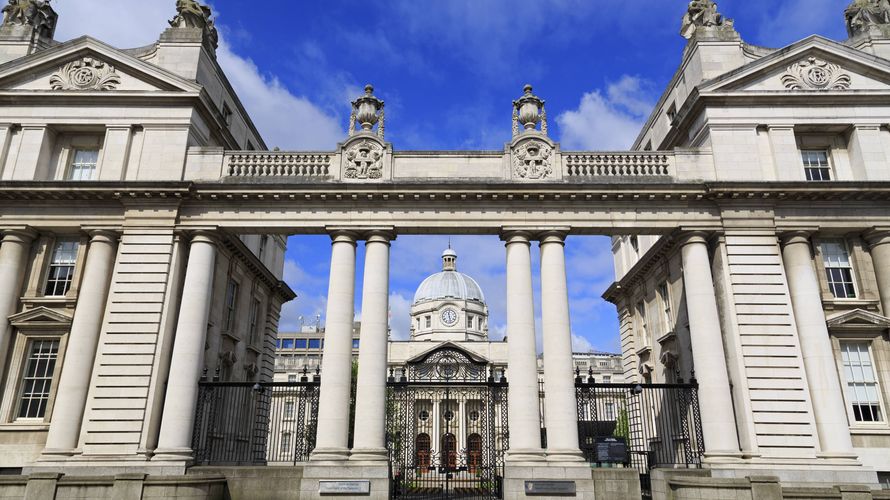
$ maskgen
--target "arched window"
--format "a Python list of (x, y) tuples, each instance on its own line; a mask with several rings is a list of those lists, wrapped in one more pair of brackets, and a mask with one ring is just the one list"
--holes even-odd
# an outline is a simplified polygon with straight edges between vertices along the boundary
[(468, 436), (467, 441), (467, 463), (470, 473), (475, 473), (482, 464), (482, 438), (479, 434), (473, 433)]
[(416, 466), (421, 474), (430, 467), (430, 450), (431, 440), (429, 435), (421, 432), (416, 439)]
[(442, 462), (445, 467), (449, 469), (455, 469), (457, 466), (457, 458), (456, 439), (454, 435), (449, 433), (444, 435), (442, 438)]

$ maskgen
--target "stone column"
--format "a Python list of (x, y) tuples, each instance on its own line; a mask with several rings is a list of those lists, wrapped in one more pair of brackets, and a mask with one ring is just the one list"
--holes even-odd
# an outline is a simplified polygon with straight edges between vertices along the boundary
[(431, 453), (441, 452), (441, 422), (442, 418), (441, 409), (441, 401), (437, 399), (433, 401), (433, 426), (432, 430), (433, 434), (431, 437)]
[(117, 232), (99, 230), (90, 232), (90, 242), (77, 304), (71, 326), (65, 359), (61, 374), (51, 422), (42, 459), (53, 459), (52, 455), (69, 456), (73, 454), (77, 446), (93, 367), (109, 290), (115, 259), (118, 237)]
[(510, 446), (506, 458), (511, 461), (538, 461), (545, 460), (540, 437), (539, 391), (538, 384), (534, 307), (529, 234), (521, 232), (509, 232), (501, 236), (506, 242), (507, 317), (508, 377), (508, 412), (510, 420)]
[(348, 444), (350, 391), (351, 387), (352, 337), (354, 317), (356, 242), (355, 234), (344, 231), (332, 232), (332, 250), (326, 316), (325, 341), (323, 352), (316, 447), (309, 458), (314, 461), (347, 460), (349, 455)]
[(389, 259), (391, 233), (375, 232), (370, 234), (366, 242), (365, 261), (362, 301), (362, 320), (359, 350), (359, 362), (357, 380), (355, 422), (360, 432), (355, 432), (351, 460), (388, 460), (388, 454), (386, 449), (385, 436), (386, 382), (388, 330)]
[[(577, 421), (577, 406), (574, 382), (571, 333), (564, 249), (566, 234), (561, 232), (549, 232), (541, 235), (540, 245), (541, 257), (542, 316), (545, 395), (545, 416), (547, 424), (547, 460), (559, 462), (579, 462), (584, 460), (579, 447)], [(539, 438), (540, 432), (530, 432), (532, 437)]]
[(3, 231), (0, 246), (0, 377), (5, 371), (5, 363), (8, 356), (12, 334), (12, 328), (7, 318), (18, 311), (18, 306), (22, 291), (23, 280), (32, 242), (36, 234), (28, 229), (14, 229)]
[(198, 382), (204, 366), (204, 350), (211, 303), (217, 248), (217, 241), (212, 232), (198, 232), (192, 237), (191, 241), (169, 374), (157, 450), (153, 460), (188, 460), (192, 458), (192, 437), (197, 399)]
[(726, 362), (720, 321), (716, 299), (706, 236), (702, 231), (684, 234), (680, 242), (684, 285), (695, 374), (698, 380), (702, 427), (705, 444), (706, 458), (736, 458), (740, 456), (739, 445)]
[(870, 250), (878, 289), (882, 308), (882, 312), (885, 317), (890, 317), (890, 230), (884, 231), (875, 231), (866, 235), (867, 242), (870, 244)]
[(837, 372), (837, 367), (822, 305), (821, 290), (813, 262), (808, 232), (796, 231), (782, 235), (783, 257), (797, 330), (821, 448), (821, 456), (843, 458), (855, 458), (849, 430), (844, 399)]

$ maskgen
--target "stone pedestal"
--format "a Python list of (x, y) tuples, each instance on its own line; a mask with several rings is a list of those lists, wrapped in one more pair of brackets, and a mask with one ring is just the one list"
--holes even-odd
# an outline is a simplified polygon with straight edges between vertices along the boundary
[[(530, 462), (523, 464), (518, 463), (505, 465), (504, 474), (504, 500), (513, 500), (530, 498), (537, 499), (553, 499), (569, 497), (586, 500), (613, 498), (614, 497), (600, 497), (596, 495), (593, 478), (589, 465), (585, 463), (577, 463), (561, 465)], [(531, 496), (526, 494), (526, 481), (539, 481), (544, 482), (557, 481), (563, 483), (574, 483), (575, 495)], [(638, 484), (638, 476), (635, 480)]]
[[(318, 500), (336, 498), (346, 498), (380, 500), (389, 500), (389, 465), (378, 461), (361, 462), (363, 461), (349, 461), (311, 462), (304, 467), (300, 490), (298, 497), (302, 500)], [(326, 481), (359, 484), (366, 481), (369, 486), (369, 493), (357, 494), (320, 494), (321, 483)]]

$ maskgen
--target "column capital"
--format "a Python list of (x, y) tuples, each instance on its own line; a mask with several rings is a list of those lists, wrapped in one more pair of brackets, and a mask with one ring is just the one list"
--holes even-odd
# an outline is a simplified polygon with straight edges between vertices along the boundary
[(520, 243), (529, 245), (534, 236), (534, 232), (530, 230), (524, 229), (502, 228), (502, 229), (499, 235), (500, 239), (507, 245), (515, 243)]
[(691, 244), (703, 244), (707, 245), (709, 239), (713, 233), (708, 231), (698, 230), (692, 230), (680, 233), (677, 237), (678, 244), (682, 247)]
[(38, 233), (29, 226), (21, 226), (19, 227), (11, 227), (2, 230), (2, 241), (4, 242), (8, 241), (26, 244), (31, 242), (37, 237)]
[(362, 236), (368, 243), (373, 242), (384, 243), (388, 244), (397, 238), (397, 235), (393, 227), (382, 227), (380, 228), (371, 228), (364, 230)]
[(333, 243), (344, 242), (355, 245), (360, 238), (360, 228), (325, 227), (325, 228)]
[(557, 243), (563, 245), (565, 244), (565, 240), (570, 232), (570, 228), (556, 228), (542, 231), (538, 234), (538, 238), (541, 245), (549, 243)]
[(203, 230), (198, 230), (191, 233), (191, 237), (190, 239), (192, 244), (197, 243), (204, 243), (209, 244), (215, 246), (219, 246), (220, 242), (219, 234), (215, 231), (211, 230), (205, 230), (201, 229)]
[(793, 244), (804, 244), (809, 245), (811, 240), (810, 240), (814, 232), (810, 230), (793, 230), (784, 232), (779, 235), (779, 239), (783, 247)]
[(890, 228), (882, 227), (876, 227), (862, 234), (868, 244), (870, 249), (883, 244), (890, 244)]
[(99, 242), (112, 244), (116, 244), (120, 238), (120, 234), (118, 231), (110, 229), (92, 229), (86, 232), (90, 239), (90, 242)]

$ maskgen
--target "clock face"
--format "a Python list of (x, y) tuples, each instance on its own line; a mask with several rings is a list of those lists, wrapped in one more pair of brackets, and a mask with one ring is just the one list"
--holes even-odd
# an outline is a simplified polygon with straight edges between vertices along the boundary
[(453, 309), (449, 308), (444, 310), (443, 310), (441, 314), (441, 318), (443, 322), (446, 326), (452, 326), (456, 324), (458, 319), (457, 312)]

